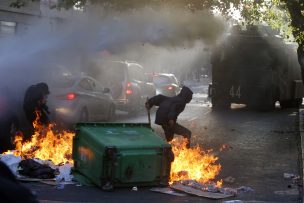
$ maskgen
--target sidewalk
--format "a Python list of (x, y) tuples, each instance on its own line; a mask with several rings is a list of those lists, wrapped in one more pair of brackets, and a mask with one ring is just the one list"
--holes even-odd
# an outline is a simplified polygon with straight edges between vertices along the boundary
[(300, 140), (299, 153), (300, 153), (299, 160), (300, 172), (300, 176), (302, 180), (301, 185), (302, 183), (302, 186), (300, 190), (299, 188), (300, 195), (302, 199), (300, 201), (304, 203), (304, 198), (303, 194), (304, 194), (303, 190), (304, 176), (303, 178), (304, 170), (304, 165), (303, 167), (304, 159), (304, 106), (302, 105), (299, 109), (299, 115), (298, 120), (297, 122)]

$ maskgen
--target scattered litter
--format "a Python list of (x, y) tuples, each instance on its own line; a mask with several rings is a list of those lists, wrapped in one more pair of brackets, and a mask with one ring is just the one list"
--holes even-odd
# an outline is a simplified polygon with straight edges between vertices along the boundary
[(241, 200), (227, 200), (229, 201), (225, 201), (222, 203), (245, 203)]
[(138, 191), (137, 185), (136, 187), (135, 185), (132, 189), (132, 191)]
[(166, 194), (177, 196), (187, 196), (187, 194), (177, 192), (172, 189), (168, 187), (163, 187), (165, 188), (151, 188), (150, 191), (163, 193)]
[(297, 175), (290, 173), (284, 173), (283, 175), (285, 179), (289, 179), (297, 177), (295, 176)]
[(291, 189), (280, 191), (275, 191), (274, 194), (279, 195), (299, 195), (299, 190), (296, 188), (292, 189)]
[[(68, 163), (61, 166), (56, 166), (52, 161), (46, 160), (41, 160), (36, 158), (30, 159), (22, 160), (20, 156), (16, 156), (12, 154), (3, 154), (0, 156), (0, 160), (6, 164), (10, 169), (17, 177), (20, 181), (33, 182), (42, 182), (46, 184), (52, 185), (56, 185), (60, 182), (64, 181), (66, 185), (67, 184), (76, 184), (72, 182), (73, 176), (71, 173), (72, 165)], [(52, 183), (53, 179), (56, 175), (56, 183)]]
[(68, 163), (66, 164), (65, 164), (59, 167), (59, 170), (60, 174), (56, 177), (56, 181), (71, 181), (73, 179), (73, 175), (71, 175), (71, 171), (72, 165)]
[(65, 188), (65, 185), (63, 184), (58, 184), (57, 186), (56, 184), (56, 189), (61, 190)]
[(46, 165), (52, 168), (52, 169), (56, 169), (59, 167), (52, 162), (53, 161), (47, 160), (42, 160), (37, 158), (33, 158), (33, 160), (43, 165)]
[(237, 190), (232, 188), (221, 188), (217, 187), (216, 183), (212, 182), (206, 183), (207, 184), (202, 184), (194, 180), (187, 180), (183, 181), (175, 182), (178, 184), (183, 184), (181, 185), (192, 187), (192, 188), (207, 192), (217, 193), (221, 193), (227, 195), (235, 196), (237, 194)]
[[(201, 196), (204, 196), (210, 198), (212, 198), (210, 194), (209, 193), (219, 194), (219, 196), (222, 195), (226, 197), (236, 196), (237, 194), (241, 193), (245, 193), (255, 191), (250, 187), (242, 186), (238, 188), (220, 187), (217, 186), (216, 183), (212, 182), (202, 184), (194, 180), (182, 180), (184, 181), (180, 181), (174, 182), (171, 188), (175, 189), (179, 190), (176, 188), (175, 187), (175, 185), (178, 185), (178, 187), (184, 186), (186, 187), (182, 189), (190, 190), (191, 189), (198, 190), (194, 192), (196, 193), (201, 192), (205, 192), (207, 193)], [(236, 180), (232, 177), (230, 176), (225, 179), (231, 180), (229, 181)], [(192, 194), (190, 191), (189, 194)]]
[(220, 188), (220, 192), (227, 195), (237, 196), (238, 192), (237, 189), (233, 188), (229, 188), (227, 187), (225, 188)]
[(231, 176), (230, 176), (226, 178), (225, 177), (224, 182), (229, 183), (234, 183), (235, 182), (235, 178), (234, 178)]
[(296, 177), (292, 178), (292, 184), (300, 186), (302, 185), (301, 177), (299, 176), (294, 176)]
[(233, 196), (232, 195), (228, 195), (220, 193), (210, 192), (206, 192), (199, 189), (196, 189), (190, 186), (186, 186), (182, 184), (178, 183), (174, 183), (176, 184), (171, 185), (171, 189), (172, 188), (176, 190), (184, 192), (188, 194), (194, 195), (211, 199), (221, 199), (229, 197)]
[(83, 185), (81, 184), (76, 184), (77, 187), (81, 187)]
[(27, 160), (23, 160), (19, 163), (19, 167), (21, 167), (21, 171), (20, 169), (19, 172), (22, 176), (23, 175), (33, 178), (43, 179), (47, 179), (54, 178), (55, 176), (55, 170), (48, 166), (49, 165), (44, 165), (39, 163), (32, 159), (25, 159)]
[(245, 192), (245, 193), (249, 192), (253, 192), (254, 190), (250, 187), (244, 186), (240, 186), (242, 187), (237, 188), (238, 193), (241, 192)]

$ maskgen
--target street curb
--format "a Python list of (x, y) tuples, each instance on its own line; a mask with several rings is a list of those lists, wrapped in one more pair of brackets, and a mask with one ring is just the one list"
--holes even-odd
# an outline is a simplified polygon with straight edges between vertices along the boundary
[(303, 178), (304, 170), (303, 164), (304, 160), (304, 125), (304, 108), (300, 106), (298, 114), (299, 115), (298, 118), (297, 123), (300, 141), (300, 148), (299, 146), (300, 154), (299, 159), (299, 164), (301, 168), (300, 169), (300, 176), (302, 181), (301, 182), (302, 187), (299, 189), (301, 198), (301, 202), (304, 203), (304, 199), (303, 195), (304, 193), (303, 189), (304, 177)]

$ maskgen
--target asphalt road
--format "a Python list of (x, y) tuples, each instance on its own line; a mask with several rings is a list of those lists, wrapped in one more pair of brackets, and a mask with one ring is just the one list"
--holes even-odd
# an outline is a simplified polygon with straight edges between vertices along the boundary
[[(231, 187), (236, 188), (242, 186), (251, 187), (253, 191), (240, 194), (236, 197), (224, 200), (238, 199), (247, 202), (299, 202), (300, 198), (297, 185), (293, 185), (291, 179), (284, 179), (283, 174), (286, 173), (299, 174), (300, 168), (298, 161), (299, 151), (298, 149), (299, 137), (296, 131), (296, 123), (297, 113), (296, 109), (290, 109), (282, 110), (278, 108), (272, 112), (254, 112), (246, 109), (239, 105), (232, 105), (232, 109), (224, 112), (213, 112), (208, 104), (201, 98), (198, 99), (194, 98), (193, 102), (187, 106), (185, 110), (181, 115), (178, 122), (192, 130), (193, 136), (192, 140), (194, 145), (199, 144), (205, 149), (212, 149), (219, 157), (219, 163), (223, 166), (218, 179), (224, 179), (230, 176), (236, 179), (233, 183), (224, 183), (224, 187)], [(118, 188), (113, 192), (104, 192), (97, 188), (93, 187), (69, 185), (62, 189), (57, 189), (56, 187), (43, 184), (31, 183), (26, 183), (36, 194), (39, 200), (43, 202), (114, 202), (123, 202), (127, 203), (140, 202), (164, 202), (168, 203), (173, 202), (222, 202), (223, 200), (216, 201), (192, 196), (180, 197), (157, 193), (149, 191), (150, 188), (138, 188), (138, 191), (132, 191), (131, 188)], [(117, 122), (147, 122), (148, 120), (144, 111), (141, 115), (131, 118), (127, 115), (123, 114), (119, 115)], [(153, 124), (153, 128), (162, 136), (161, 129)], [(229, 147), (222, 152), (218, 151), (223, 144)], [(154, 113), (152, 113), (152, 122), (154, 119)]]

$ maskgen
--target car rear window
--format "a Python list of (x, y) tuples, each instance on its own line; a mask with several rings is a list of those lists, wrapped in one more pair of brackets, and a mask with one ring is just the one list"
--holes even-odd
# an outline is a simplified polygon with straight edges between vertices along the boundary
[(124, 70), (125, 68), (125, 64), (119, 62), (103, 61), (102, 62), (94, 63), (94, 66), (96, 66), (90, 69), (94, 69), (94, 74), (91, 76), (93, 77), (103, 84), (112, 83), (119, 83), (125, 80), (125, 74)]
[(51, 86), (55, 88), (69, 88), (73, 86), (74, 86), (74, 85), (76, 81), (74, 78), (65, 78), (55, 81), (52, 82)]
[(169, 77), (165, 76), (164, 76), (158, 75), (160, 76), (154, 76), (153, 78), (153, 82), (155, 85), (159, 85), (168, 84), (172, 83), (171, 79)]
[(128, 67), (129, 74), (130, 78), (136, 80), (141, 81), (145, 81), (146, 78), (144, 72), (143, 73), (143, 69), (140, 65), (134, 64), (129, 64)]

